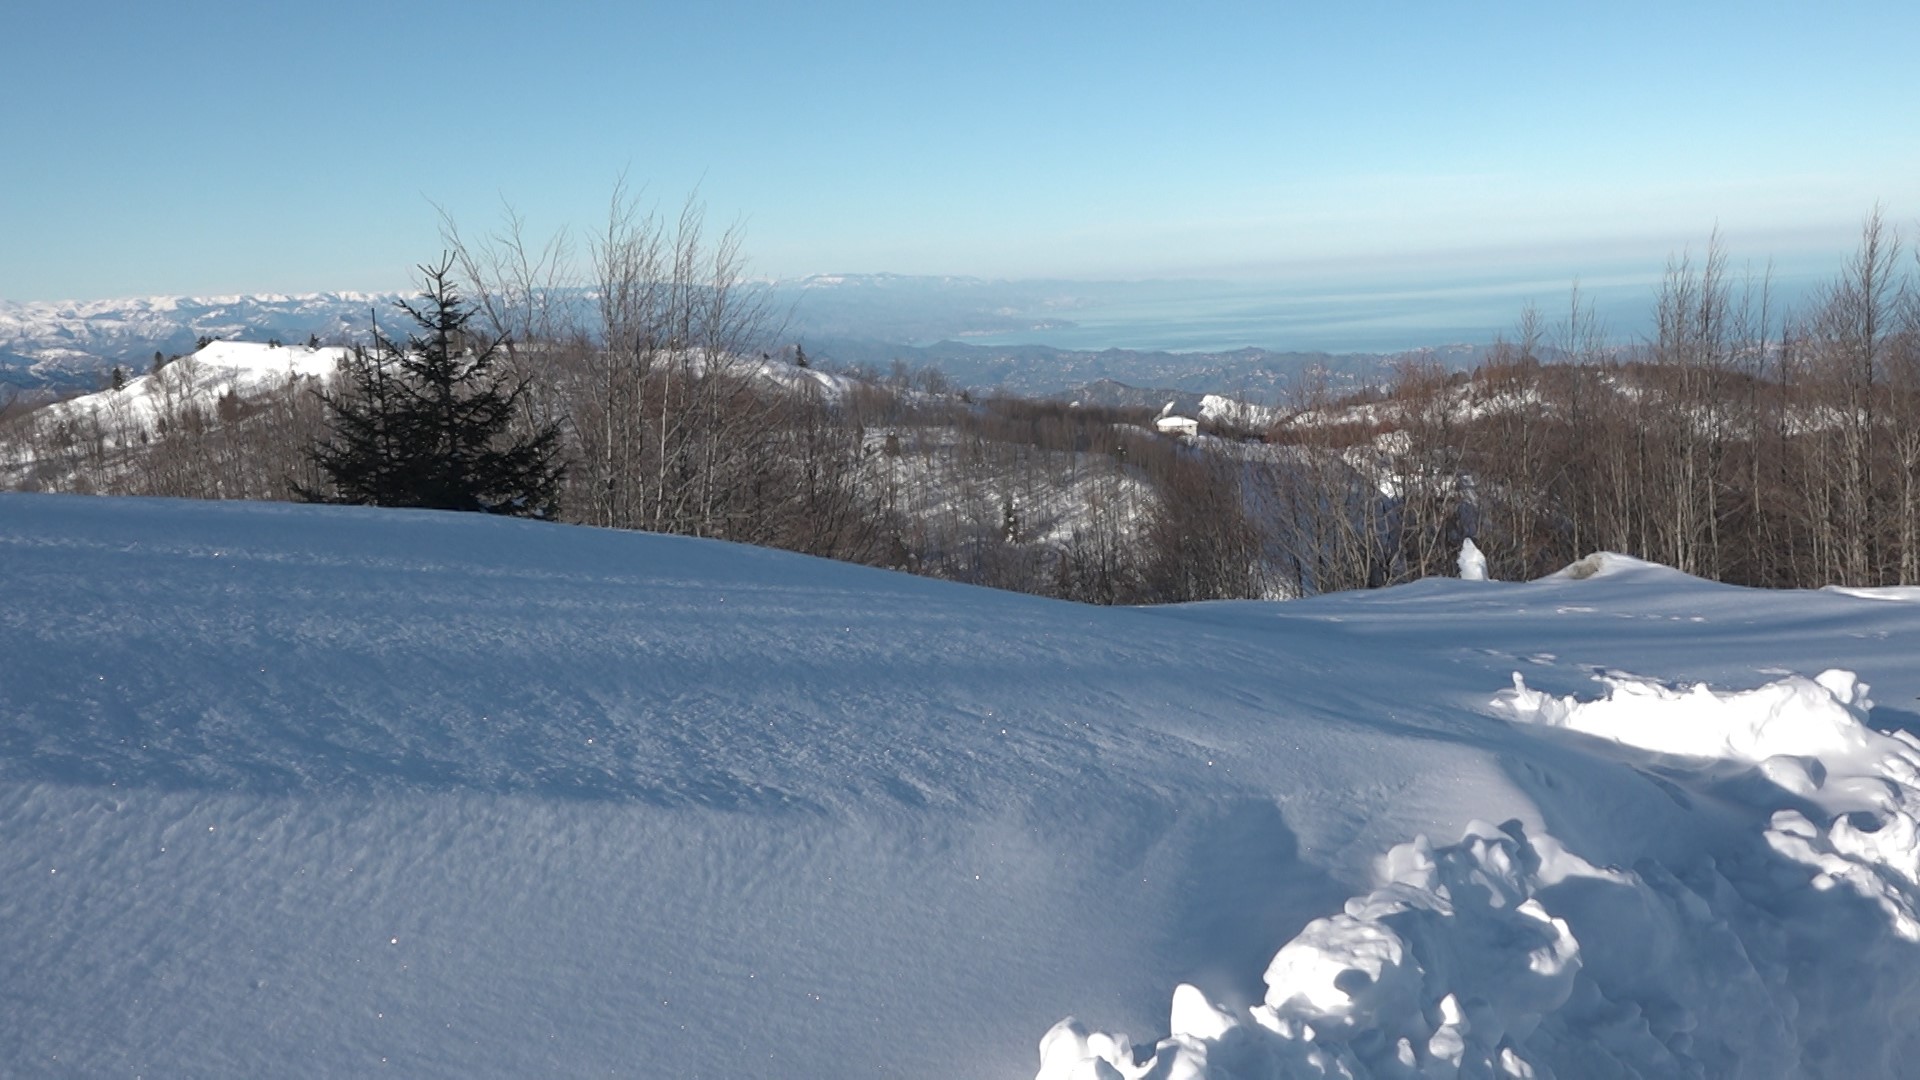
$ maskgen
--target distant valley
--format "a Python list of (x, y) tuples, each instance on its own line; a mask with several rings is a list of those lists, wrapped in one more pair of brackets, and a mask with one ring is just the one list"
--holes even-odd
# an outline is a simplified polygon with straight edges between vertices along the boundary
[(1459, 370), (1471, 369), (1487, 352), (1484, 346), (1457, 345), (1395, 353), (1279, 352), (1255, 347), (1218, 352), (1143, 351), (1126, 349), (1070, 350), (1041, 345), (996, 346), (944, 341), (924, 347), (841, 339), (809, 346), (809, 353), (833, 364), (886, 370), (895, 360), (912, 368), (937, 368), (958, 384), (978, 390), (999, 390), (1025, 397), (1078, 399), (1089, 405), (1147, 405), (1176, 399), (1184, 410), (1201, 396), (1212, 392), (1259, 404), (1282, 404), (1306, 384), (1319, 381), (1334, 389), (1351, 389), (1388, 375), (1396, 364), (1410, 355)]

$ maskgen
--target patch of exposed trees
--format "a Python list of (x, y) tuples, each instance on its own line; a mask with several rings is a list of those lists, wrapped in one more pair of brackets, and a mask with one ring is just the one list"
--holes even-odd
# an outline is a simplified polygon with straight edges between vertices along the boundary
[(97, 396), (95, 408), (78, 409), (47, 402), (20, 415), (0, 419), (0, 475), (16, 490), (212, 499), (293, 500), (300, 485), (315, 485), (322, 480), (307, 451), (325, 430), (317, 380), (290, 374), (274, 383), (244, 392), (205, 377), (198, 360), (192, 355), (177, 358), (145, 375), (139, 398), (123, 390)]
[[(1154, 553), (1144, 537), (1199, 451), (1146, 432), (1148, 415), (997, 397), (977, 401), (933, 370), (823, 372), (798, 345), (780, 348), (781, 315), (743, 281), (745, 265), (735, 230), (710, 239), (700, 206), (690, 201), (671, 217), (645, 211), (617, 186), (604, 225), (585, 241), (585, 279), (568, 275), (574, 251), (564, 236), (535, 245), (511, 212), (496, 233), (470, 241), (449, 220), (444, 232), (485, 323), (507, 343), (511, 361), (540, 388), (524, 413), (525, 429), (557, 422), (567, 434), (573, 460), (560, 501), (565, 518), (589, 524), (728, 539), (997, 587), (1103, 603), (1259, 595), (1255, 574), (1175, 574), (1176, 556)], [(1197, 524), (1161, 534), (1185, 544), (1209, 528)], [(553, 303), (570, 292), (593, 298), (584, 307)], [(1222, 497), (1241, 521), (1237, 489)]]
[(1597, 549), (1627, 553), (1729, 583), (1775, 587), (1920, 584), (1920, 307), (1913, 262), (1877, 211), (1865, 221), (1856, 253), (1804, 313), (1778, 311), (1766, 273), (1735, 276), (1716, 236), (1702, 257), (1672, 260), (1657, 293), (1654, 337), (1636, 349), (1614, 351), (1577, 293), (1566, 316), (1551, 326), (1529, 311), (1515, 336), (1470, 375), (1410, 364), (1376, 401), (1311, 400), (1270, 436), (1301, 454), (1281, 497), (1306, 533), (1293, 564), (1307, 590), (1375, 586), (1449, 571), (1461, 540), (1471, 536), (1488, 555), (1494, 576), (1520, 580), (1551, 571)]

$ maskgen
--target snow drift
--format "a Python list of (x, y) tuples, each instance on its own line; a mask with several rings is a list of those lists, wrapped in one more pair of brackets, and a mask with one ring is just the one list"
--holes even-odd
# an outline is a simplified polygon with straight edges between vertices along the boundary
[[(1378, 887), (1309, 925), (1271, 959), (1264, 1002), (1242, 1015), (1214, 1006), (1192, 985), (1175, 990), (1170, 1035), (1137, 1063), (1129, 1041), (1064, 1020), (1042, 1041), (1042, 1080), (1089, 1077), (1499, 1076), (1900, 1075), (1898, 1012), (1920, 992), (1910, 954), (1895, 943), (1920, 941), (1920, 828), (1920, 741), (1902, 730), (1886, 736), (1867, 728), (1868, 690), (1849, 672), (1830, 670), (1813, 680), (1793, 676), (1741, 693), (1604, 674), (1608, 695), (1590, 702), (1529, 691), (1521, 675), (1494, 705), (1517, 722), (1571, 730), (1621, 747), (1689, 758), (1666, 763), (1666, 775), (1718, 791), (1751, 822), (1749, 835), (1677, 873), (1662, 863), (1596, 867), (1544, 833), (1530, 836), (1520, 823), (1469, 825), (1461, 842), (1437, 849), (1424, 835), (1387, 853)], [(1831, 910), (1801, 893), (1848, 893), (1879, 908), (1880, 920), (1843, 901)], [(1873, 1035), (1842, 1049), (1825, 1027), (1849, 1030), (1874, 1011)]]
[(0, 1067), (5, 1074), (290, 1075), (1019, 1076), (1896, 1075), (1915, 1052), (1920, 950), (1913, 940), (1920, 606), (1830, 592), (1762, 593), (1716, 586), (1633, 560), (1596, 559), (1593, 574), (1526, 583), (1440, 581), (1305, 601), (1103, 611), (710, 542), (417, 512), (8, 495), (0, 509), (0, 952), (10, 973)]

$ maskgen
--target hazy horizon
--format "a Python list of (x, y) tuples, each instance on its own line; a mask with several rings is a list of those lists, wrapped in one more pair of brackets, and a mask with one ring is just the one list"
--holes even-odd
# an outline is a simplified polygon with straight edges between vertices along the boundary
[[(1428, 347), (1485, 344), (1517, 337), (1523, 312), (1531, 305), (1548, 344), (1556, 339), (1576, 298), (1610, 345), (1630, 345), (1651, 337), (1656, 294), (1668, 263), (1603, 265), (1601, 273), (1582, 275), (1567, 267), (1522, 267), (1505, 272), (1423, 274), (1410, 269), (1395, 275), (1326, 274), (1310, 279), (1161, 278), (1125, 281), (1056, 278), (1016, 279), (850, 272), (764, 282), (785, 325), (779, 338), (807, 343), (864, 340), (919, 347), (950, 341), (993, 347), (1044, 346), (1079, 351), (1219, 352), (1251, 347), (1277, 352), (1392, 353)], [(1840, 267), (1839, 258), (1781, 263), (1741, 258), (1733, 252), (1727, 270), (1735, 292), (1767, 285), (1772, 321), (1805, 307)], [(190, 297), (152, 296), (7, 302), (27, 309), (106, 306), (178, 299), (201, 303), (243, 298), (377, 295), (391, 290), (320, 290), (310, 294), (258, 292)], [(807, 286), (821, 277), (839, 282), (831, 287)], [(1705, 247), (1681, 253), (1698, 261)]]

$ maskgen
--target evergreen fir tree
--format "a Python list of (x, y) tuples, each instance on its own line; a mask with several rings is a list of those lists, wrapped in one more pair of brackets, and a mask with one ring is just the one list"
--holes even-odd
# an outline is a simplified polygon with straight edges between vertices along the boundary
[(329, 436), (310, 451), (328, 482), (327, 490), (298, 492), (310, 501), (471, 511), (552, 519), (557, 511), (557, 496), (564, 465), (559, 458), (559, 427), (552, 423), (516, 440), (508, 430), (527, 384), (512, 384), (494, 367), (504, 341), (476, 335), (467, 328), (473, 313), (459, 298), (449, 260), (420, 267), (426, 281), (418, 302), (396, 304), (413, 325), (403, 345), (384, 335), (375, 322), (372, 349), (355, 349), (344, 362), (339, 387), (322, 393), (329, 417)]

